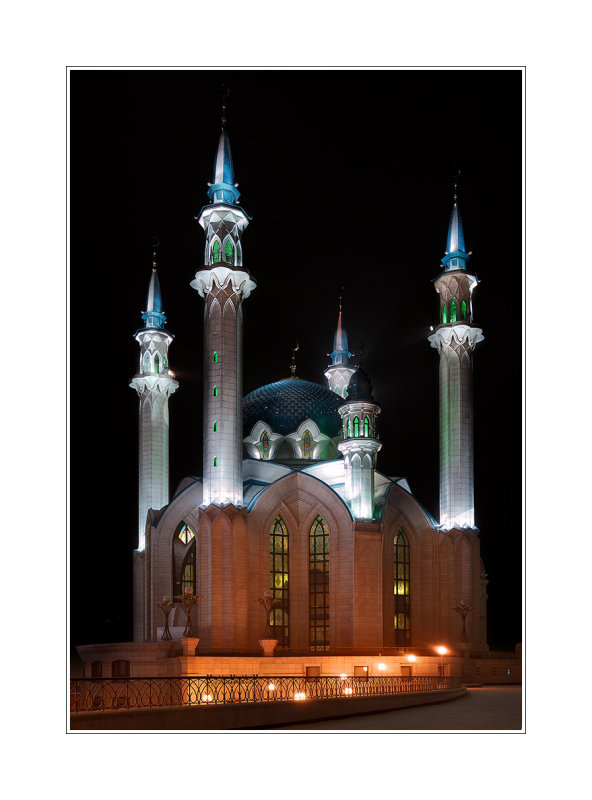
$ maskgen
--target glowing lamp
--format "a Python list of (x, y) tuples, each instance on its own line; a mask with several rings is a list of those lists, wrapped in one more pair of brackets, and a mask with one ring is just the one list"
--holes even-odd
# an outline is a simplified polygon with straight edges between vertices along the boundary
[(414, 663), (416, 660), (416, 656), (411, 654), (407, 656), (407, 660), (412, 663)]
[(210, 702), (213, 700), (213, 696), (210, 694), (204, 694), (206, 693), (202, 694), (202, 701), (206, 703)]
[(275, 689), (275, 684), (271, 683), (267, 687), (269, 691), (274, 691)]
[(446, 647), (440, 646), (436, 648), (436, 652), (438, 652), (438, 654), (442, 656), (448, 652)]
[(306, 696), (304, 692), (296, 692), (294, 695), (294, 700), (297, 701), (298, 701), (306, 699)]
[(340, 676), (341, 679), (343, 680), (347, 678), (347, 674), (345, 673), (341, 673)]
[(346, 687), (344, 690), (344, 694), (350, 696), (348, 695), (352, 695), (353, 691), (354, 690), (350, 687)]
[(368, 671), (368, 667), (366, 665), (365, 667), (364, 665), (363, 670), (367, 672)]
[(379, 663), (378, 666), (378, 670), (383, 671), (387, 670), (386, 669), (386, 665), (383, 663)]

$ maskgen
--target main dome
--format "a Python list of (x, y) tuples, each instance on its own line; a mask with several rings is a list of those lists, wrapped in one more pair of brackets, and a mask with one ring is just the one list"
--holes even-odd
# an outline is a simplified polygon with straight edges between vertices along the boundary
[(256, 389), (245, 396), (242, 403), (244, 436), (248, 434), (259, 420), (266, 422), (276, 432), (284, 436), (295, 431), (305, 419), (310, 418), (318, 425), (321, 432), (330, 437), (336, 436), (341, 428), (341, 420), (337, 410), (344, 402), (343, 398), (322, 385), (296, 378), (277, 381)]

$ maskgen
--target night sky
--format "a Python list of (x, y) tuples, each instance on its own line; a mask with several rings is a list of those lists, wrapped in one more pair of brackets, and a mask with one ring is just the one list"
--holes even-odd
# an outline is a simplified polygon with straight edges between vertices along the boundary
[(489, 642), (491, 649), (511, 649), (521, 640), (522, 464), (521, 71), (70, 71), (71, 237), (70, 285), (71, 407), (71, 631), (73, 644), (132, 639), (132, 550), (137, 544), (137, 394), (127, 384), (137, 370), (139, 347), (132, 334), (141, 326), (151, 269), (153, 236), (159, 238), (159, 274), (168, 329), (175, 337), (168, 355), (181, 387), (170, 401), (171, 497), (181, 478), (202, 473), (202, 298), (188, 285), (203, 260), (204, 233), (194, 217), (206, 202), (220, 128), (220, 84), (229, 85), (228, 128), (241, 204), (252, 220), (243, 237), (244, 266), (259, 284), (244, 306), (244, 393), (289, 375), (291, 349), (298, 340), (297, 376), (323, 384), (337, 322), (339, 295), (351, 350), (358, 352), (363, 341), (363, 363), (381, 405), (379, 471), (407, 478), (415, 497), (438, 518), (438, 355), (425, 339), (437, 321), (439, 303), (432, 282), (440, 272), (453, 196), (453, 173), (460, 167), (459, 202), (472, 271), (481, 281), (473, 296), (474, 320), (486, 336), (474, 355), (476, 521), (489, 580)]

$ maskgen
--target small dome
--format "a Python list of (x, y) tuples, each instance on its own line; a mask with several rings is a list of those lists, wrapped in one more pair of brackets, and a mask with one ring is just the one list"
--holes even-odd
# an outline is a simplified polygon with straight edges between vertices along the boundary
[(343, 399), (336, 393), (321, 385), (300, 379), (287, 379), (274, 382), (254, 390), (245, 396), (242, 403), (244, 436), (249, 433), (257, 421), (261, 420), (269, 424), (272, 430), (284, 436), (295, 431), (305, 419), (310, 418), (316, 423), (323, 434), (330, 437), (336, 436), (341, 428), (341, 421), (337, 410), (343, 403)]
[(348, 384), (346, 401), (366, 401), (375, 402), (372, 394), (373, 388), (368, 376), (362, 368), (358, 366), (352, 375)]

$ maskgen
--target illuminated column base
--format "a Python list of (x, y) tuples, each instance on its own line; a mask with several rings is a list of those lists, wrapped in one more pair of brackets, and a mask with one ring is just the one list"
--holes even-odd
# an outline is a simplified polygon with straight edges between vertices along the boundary
[(372, 520), (374, 516), (374, 474), (377, 454), (383, 445), (375, 439), (366, 439), (356, 438), (343, 440), (338, 443), (339, 450), (343, 453), (345, 477), (345, 495), (355, 520)]

